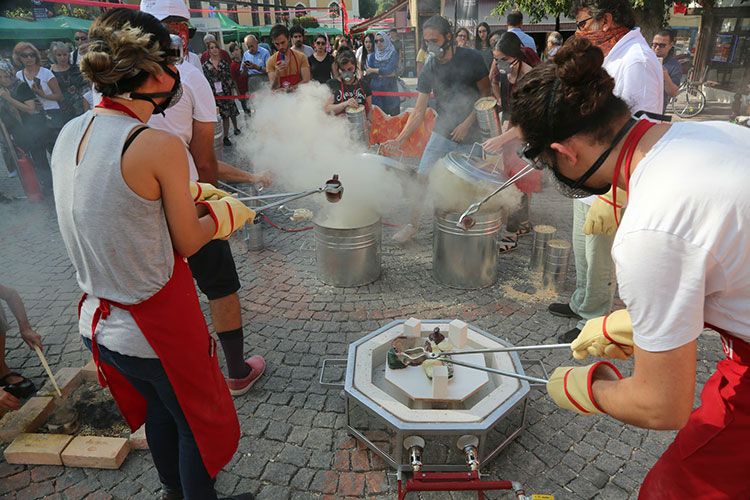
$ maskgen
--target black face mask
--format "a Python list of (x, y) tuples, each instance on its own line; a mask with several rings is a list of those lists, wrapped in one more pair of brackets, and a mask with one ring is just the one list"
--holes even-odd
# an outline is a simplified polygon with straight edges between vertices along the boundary
[(560, 193), (569, 198), (582, 198), (594, 195), (602, 195), (607, 193), (612, 188), (611, 183), (599, 188), (593, 188), (584, 184), (601, 166), (606, 160), (611, 152), (627, 133), (637, 122), (635, 118), (630, 118), (615, 136), (609, 147), (605, 150), (585, 173), (578, 180), (574, 180), (567, 177), (560, 173), (557, 166), (550, 165), (550, 169), (553, 173), (557, 181), (557, 188)]
[[(169, 68), (166, 64), (163, 69), (175, 80), (172, 89), (168, 92), (144, 93), (131, 93), (129, 97), (132, 99), (146, 100), (154, 105), (154, 109), (151, 114), (160, 114), (164, 115), (165, 110), (175, 105), (181, 98), (183, 91), (180, 79), (179, 72), (176, 73)], [(161, 98), (167, 98), (162, 104), (157, 104), (154, 99), (158, 99)]]
[(445, 56), (448, 49), (451, 45), (451, 40), (446, 40), (443, 44), (439, 46), (436, 44), (427, 43), (427, 50), (429, 54), (438, 59), (442, 59)]

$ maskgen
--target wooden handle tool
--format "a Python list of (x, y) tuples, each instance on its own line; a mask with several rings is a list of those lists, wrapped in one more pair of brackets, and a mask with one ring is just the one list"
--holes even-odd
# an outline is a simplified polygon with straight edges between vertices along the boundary
[(62, 397), (62, 394), (56, 381), (50, 369), (45, 357), (42, 352), (39, 346), (35, 345), (34, 348), (42, 363), (44, 368), (52, 383), (59, 396)]

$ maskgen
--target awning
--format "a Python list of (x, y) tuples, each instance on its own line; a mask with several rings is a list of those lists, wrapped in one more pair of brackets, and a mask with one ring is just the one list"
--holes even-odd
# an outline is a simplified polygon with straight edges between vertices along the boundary
[(87, 33), (93, 21), (65, 16), (56, 16), (54, 17), (37, 21), (28, 21), (19, 19), (0, 17), (0, 40), (26, 40), (30, 41), (39, 40), (73, 40), (75, 32), (81, 30)]

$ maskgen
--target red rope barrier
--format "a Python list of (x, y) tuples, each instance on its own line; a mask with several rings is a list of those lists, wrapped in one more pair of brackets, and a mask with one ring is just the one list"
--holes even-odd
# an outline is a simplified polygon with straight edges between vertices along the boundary
[[(307, 7), (303, 9), (271, 10), (274, 6), (270, 5), (268, 10), (230, 10), (208, 9), (188, 9), (189, 12), (208, 13), (283, 13), (306, 12), (312, 10), (331, 10), (327, 7)], [(120, 4), (115, 4), (103, 1), (93, 0), (44, 0), (53, 3), (80, 5), (93, 6), (112, 8), (126, 8), (139, 9), (139, 5), (122, 3)]]

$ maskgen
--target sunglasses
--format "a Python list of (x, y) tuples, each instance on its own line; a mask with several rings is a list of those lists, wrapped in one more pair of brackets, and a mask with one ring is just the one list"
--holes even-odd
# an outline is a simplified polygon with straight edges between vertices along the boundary
[(24, 53), (19, 55), (20, 58), (36, 58), (36, 55), (33, 53)]
[(591, 15), (590, 17), (576, 22), (576, 30), (581, 31), (584, 29), (586, 23), (594, 18)]
[(327, 43), (323, 41), (316, 41), (315, 44), (318, 45), (324, 45)]
[(461, 38), (466, 39), (467, 37), (466, 35), (462, 34), (458, 35), (457, 34), (457, 38)]
[(77, 41), (85, 41), (89, 38), (87, 37), (74, 37), (74, 40)]
[(651, 44), (652, 47), (657, 48), (665, 48), (667, 45), (667, 43), (659, 43), (655, 42)]
[(375, 39), (376, 43), (381, 44), (379, 43), (384, 43), (384, 39), (376, 39), (376, 41)]

